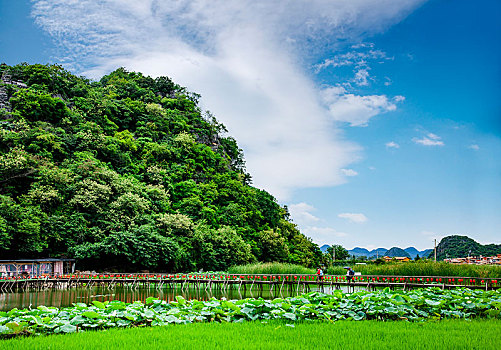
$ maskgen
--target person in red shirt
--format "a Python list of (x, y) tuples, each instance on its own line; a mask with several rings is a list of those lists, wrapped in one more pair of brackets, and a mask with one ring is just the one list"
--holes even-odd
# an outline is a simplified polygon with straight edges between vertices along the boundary
[(322, 281), (323, 279), (323, 270), (319, 267), (317, 270), (317, 280)]

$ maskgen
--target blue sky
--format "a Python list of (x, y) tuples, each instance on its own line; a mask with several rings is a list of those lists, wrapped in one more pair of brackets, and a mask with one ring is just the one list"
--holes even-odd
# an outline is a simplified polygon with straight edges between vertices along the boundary
[(74, 72), (96, 78), (120, 66), (152, 75), (165, 75), (203, 95), (202, 104), (225, 123), (244, 149), (249, 170), (256, 186), (267, 189), (289, 207), (294, 221), (317, 243), (368, 247), (415, 246), (420, 249), (431, 248), (433, 239), (453, 234), (465, 234), (483, 243), (501, 243), (501, 114), (500, 97), (501, 27), (499, 23), (501, 5), (496, 1), (347, 0), (325, 1), (242, 1), (231, 3), (216, 0), (146, 1), (89, 1), (70, 2), (61, 0), (13, 1), (0, 0), (0, 60), (9, 64), (22, 62), (61, 63)]

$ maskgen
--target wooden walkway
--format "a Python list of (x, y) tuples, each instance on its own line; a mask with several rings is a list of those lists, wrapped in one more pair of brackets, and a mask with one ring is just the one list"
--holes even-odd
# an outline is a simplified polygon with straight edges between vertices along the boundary
[(90, 288), (98, 286), (111, 288), (119, 286), (126, 288), (165, 288), (185, 290), (190, 288), (203, 289), (207, 291), (235, 289), (246, 291), (261, 291), (269, 289), (271, 293), (285, 291), (301, 293), (314, 289), (316, 290), (349, 288), (349, 290), (362, 289), (372, 290), (378, 288), (389, 287), (393, 289), (401, 289), (405, 290), (415, 288), (438, 287), (444, 289), (463, 287), (487, 290), (498, 289), (500, 284), (497, 279), (441, 276), (375, 276), (371, 275), (355, 276), (353, 281), (348, 281), (345, 276), (337, 276), (325, 275), (321, 280), (315, 275), (275, 274), (209, 274), (205, 273), (191, 274), (154, 274), (121, 273), (117, 274), (79, 274), (52, 276), (48, 275), (26, 277), (0, 277), (0, 292), (9, 292), (50, 289), (63, 289), (79, 287)]

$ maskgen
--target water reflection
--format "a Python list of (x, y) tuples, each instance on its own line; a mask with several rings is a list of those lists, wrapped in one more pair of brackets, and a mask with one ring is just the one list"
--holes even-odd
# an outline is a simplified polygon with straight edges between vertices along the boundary
[[(144, 302), (149, 297), (155, 297), (168, 301), (175, 300), (176, 295), (180, 295), (187, 299), (208, 300), (213, 297), (217, 298), (240, 299), (249, 297), (269, 299), (280, 297), (294, 296), (298, 294), (297, 290), (292, 290), (284, 289), (281, 291), (259, 290), (247, 290), (232, 288), (223, 291), (219, 290), (206, 290), (202, 288), (183, 289), (179, 288), (169, 289), (139, 288), (135, 289), (120, 287), (110, 288), (100, 286), (91, 288), (51, 289), (36, 291), (5, 293), (0, 293), (0, 310), (4, 311), (16, 308), (20, 309), (25, 308), (35, 308), (40, 305), (62, 307), (70, 306), (74, 303), (79, 302), (89, 304), (94, 300), (103, 301), (119, 300), (127, 302), (141, 301)], [(323, 292), (332, 293), (331, 289), (326, 288)], [(311, 290), (316, 290), (313, 286)], [(303, 292), (300, 288), (299, 293)]]

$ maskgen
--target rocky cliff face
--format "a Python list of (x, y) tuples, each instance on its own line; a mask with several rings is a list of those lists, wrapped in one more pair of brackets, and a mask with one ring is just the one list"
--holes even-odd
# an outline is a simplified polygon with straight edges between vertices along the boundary
[(9, 113), (11, 110), (11, 106), (9, 101), (10, 97), (8, 86), (14, 86), (20, 88), (27, 88), (27, 84), (17, 81), (13, 81), (11, 76), (8, 71), (4, 71), (0, 78), (0, 108), (8, 111)]

